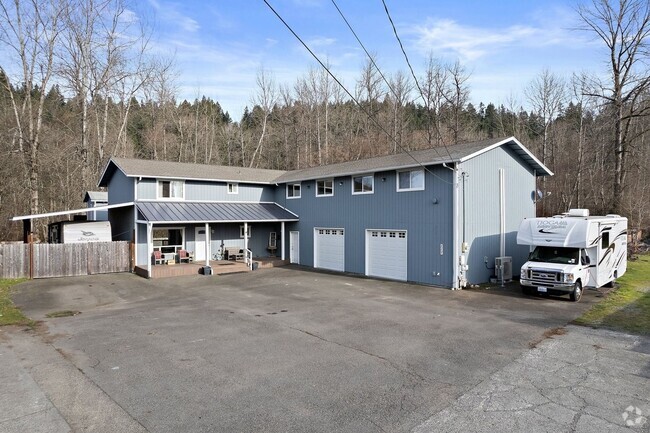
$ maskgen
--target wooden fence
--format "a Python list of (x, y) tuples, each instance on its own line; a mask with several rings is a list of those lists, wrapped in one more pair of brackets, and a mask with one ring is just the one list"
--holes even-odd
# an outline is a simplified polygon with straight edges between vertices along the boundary
[(64, 244), (32, 244), (31, 261), (30, 259), (30, 244), (0, 244), (0, 278), (11, 278), (30, 277), (30, 262), (33, 267), (31, 274), (32, 278), (42, 278), (86, 275), (106, 273), (127, 272), (131, 271), (131, 255), (129, 242), (125, 241), (103, 242)]

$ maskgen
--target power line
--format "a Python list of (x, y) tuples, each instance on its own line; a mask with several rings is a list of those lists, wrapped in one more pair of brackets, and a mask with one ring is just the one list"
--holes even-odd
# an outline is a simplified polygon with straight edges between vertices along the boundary
[[(394, 23), (387, 6), (385, 0), (382, 0), (385, 12), (392, 27), (395, 36), (399, 44), (401, 50), (405, 58), (407, 64), (422, 98), (429, 113), (431, 109), (427, 98), (426, 98), (417, 78), (404, 47), (400, 37), (399, 36)], [(443, 147), (444, 147), (450, 159), (452, 159), (449, 150), (443, 142)]]
[(393, 95), (397, 97), (397, 92), (393, 88), (388, 80), (381, 71), (379, 67), (376, 63), (372, 55), (368, 51), (365, 46), (360, 39), (340, 9), (335, 0), (331, 0), (333, 4), (348, 27), (366, 54), (369, 59), (391, 91)]
[[(345, 92), (351, 99), (367, 116), (377, 126), (403, 150), (408, 156), (428, 173), (446, 183), (451, 184), (451, 183), (434, 173), (426, 167), (419, 161), (406, 149), (400, 144), (394, 138), (372, 114), (362, 106), (362, 105), (320, 59), (309, 47), (273, 7), (267, 0), (263, 0), (267, 6), (303, 46), (310, 54), (332, 78)], [(451, 155), (449, 155), (451, 161), (452, 160)]]
[[(395, 91), (390, 82), (384, 75), (379, 67), (376, 63), (373, 57), (366, 48), (349, 22), (337, 4), (335, 0), (331, 0), (333, 4), (339, 13), (341, 17), (348, 27), (366, 54), (369, 59), (391, 91), (395, 98), (398, 98), (397, 92)], [(397, 142), (397, 137), (391, 137), (395, 143), (397, 145), (401, 148)], [(434, 147), (435, 152), (439, 157), (441, 156), (437, 148)], [(448, 155), (452, 158), (447, 150)], [(417, 85), (417, 79), (416, 82)], [(425, 102), (426, 105), (426, 99)]]

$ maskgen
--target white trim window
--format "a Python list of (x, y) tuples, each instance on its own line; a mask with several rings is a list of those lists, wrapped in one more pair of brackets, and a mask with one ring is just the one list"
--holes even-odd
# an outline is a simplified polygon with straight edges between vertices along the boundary
[(227, 194), (238, 194), (238, 183), (230, 182), (228, 183), (227, 184)]
[(326, 197), (334, 195), (333, 183), (333, 179), (325, 179), (321, 180), (316, 180), (316, 197)]
[[(250, 239), (251, 237), (251, 226), (249, 223), (247, 226), (247, 238)], [(244, 225), (240, 225), (240, 238), (243, 239), (244, 237)]]
[(352, 195), (361, 194), (373, 194), (374, 190), (374, 175), (373, 174), (369, 175), (353, 176), (352, 179)]
[(286, 198), (289, 199), (293, 199), (300, 198), (301, 196), (301, 184), (299, 183), (294, 183), (290, 184), (286, 184)]
[(185, 182), (180, 180), (157, 180), (157, 199), (171, 199), (180, 200), (184, 199)]
[(416, 191), (425, 189), (425, 175), (423, 169), (416, 169), (412, 170), (397, 171), (397, 192), (406, 191)]

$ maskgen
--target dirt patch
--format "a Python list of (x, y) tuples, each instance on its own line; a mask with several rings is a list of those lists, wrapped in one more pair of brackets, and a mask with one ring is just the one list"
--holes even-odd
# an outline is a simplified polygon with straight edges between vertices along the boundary
[(563, 327), (557, 327), (548, 329), (543, 333), (541, 338), (532, 341), (528, 343), (529, 348), (533, 349), (537, 347), (541, 342), (547, 339), (552, 338), (555, 336), (565, 335), (568, 331)]

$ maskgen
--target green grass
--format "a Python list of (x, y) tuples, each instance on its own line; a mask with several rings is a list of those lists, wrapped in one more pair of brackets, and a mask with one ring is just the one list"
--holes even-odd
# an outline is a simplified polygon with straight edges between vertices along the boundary
[(25, 281), (25, 279), (0, 279), (0, 326), (11, 325), (20, 325), (33, 326), (34, 322), (30, 319), (24, 316), (21, 310), (14, 305), (10, 297), (13, 286), (21, 282)]
[(617, 280), (618, 288), (609, 293), (605, 298), (573, 322), (585, 326), (609, 329), (643, 335), (650, 335), (650, 255), (645, 254), (633, 261), (629, 261), (627, 271), (624, 276)]

